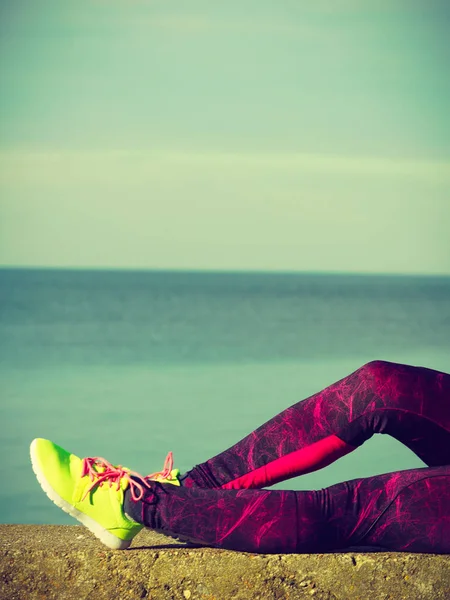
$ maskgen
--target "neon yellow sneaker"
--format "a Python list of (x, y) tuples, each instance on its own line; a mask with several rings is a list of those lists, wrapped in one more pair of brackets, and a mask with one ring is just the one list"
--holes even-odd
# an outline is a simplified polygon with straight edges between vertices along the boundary
[(33, 469), (41, 486), (49, 498), (58, 506), (78, 520), (90, 530), (107, 546), (112, 549), (125, 549), (129, 547), (132, 540), (143, 527), (126, 516), (123, 509), (125, 490), (129, 488), (134, 501), (142, 499), (144, 487), (151, 488), (146, 478), (126, 468), (112, 465), (103, 458), (97, 457), (81, 459), (48, 440), (36, 438), (32, 443), (30, 449), (31, 460)]

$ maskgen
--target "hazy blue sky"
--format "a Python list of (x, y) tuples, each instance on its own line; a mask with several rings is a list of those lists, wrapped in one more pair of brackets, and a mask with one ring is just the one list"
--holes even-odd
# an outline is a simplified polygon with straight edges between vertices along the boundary
[(1, 3), (0, 191), (1, 195), (0, 264), (19, 265), (308, 270), (386, 272), (450, 273), (450, 40), (450, 10), (448, 0), (314, 0), (230, 0), (221, 3), (208, 0), (17, 0)]

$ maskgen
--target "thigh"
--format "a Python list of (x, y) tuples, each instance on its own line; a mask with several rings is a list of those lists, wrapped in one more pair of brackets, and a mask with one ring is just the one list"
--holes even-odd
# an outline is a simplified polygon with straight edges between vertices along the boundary
[(450, 466), (436, 469), (426, 469), (431, 472), (425, 477), (414, 482), (404, 487), (375, 522), (365, 537), (365, 543), (382, 547), (388, 550), (411, 552), (438, 553), (450, 553)]
[(329, 520), (330, 530), (334, 533), (337, 544), (351, 546), (376, 546), (386, 550), (399, 551), (442, 553), (450, 553), (450, 466), (441, 466), (403, 471), (347, 482), (321, 491), (325, 496), (330, 515)]

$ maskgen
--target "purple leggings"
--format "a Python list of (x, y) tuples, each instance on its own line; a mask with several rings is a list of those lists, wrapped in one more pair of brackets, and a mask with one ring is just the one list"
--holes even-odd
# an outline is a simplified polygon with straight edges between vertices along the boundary
[[(374, 361), (333, 385), (284, 411), (260, 427), (231, 448), (189, 471), (182, 479), (182, 487), (154, 483), (140, 502), (134, 502), (127, 492), (125, 498), (125, 511), (135, 520), (164, 533), (215, 547), (254, 552), (324, 552), (358, 546), (398, 551), (450, 553), (450, 375), (424, 368)], [(319, 491), (293, 491), (256, 489), (293, 476), (320, 468), (359, 446), (375, 433), (388, 433), (413, 450), (429, 467), (398, 472), (341, 483)]]

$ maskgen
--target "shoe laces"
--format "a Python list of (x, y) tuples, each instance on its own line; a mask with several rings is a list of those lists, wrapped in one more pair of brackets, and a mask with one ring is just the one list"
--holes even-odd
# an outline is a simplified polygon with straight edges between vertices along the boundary
[(122, 480), (125, 480), (129, 485), (132, 498), (135, 502), (141, 500), (144, 494), (144, 487), (151, 489), (150, 481), (160, 477), (165, 478), (169, 477), (173, 467), (173, 457), (172, 452), (169, 452), (165, 460), (163, 470), (144, 476), (120, 465), (115, 466), (105, 459), (101, 457), (87, 457), (82, 459), (82, 468), (81, 477), (88, 476), (92, 483), (87, 489), (83, 496), (82, 501), (96, 486), (100, 486), (107, 482), (111, 488), (114, 484), (117, 492), (120, 488)]
[(146, 479), (154, 480), (155, 479), (167, 479), (171, 477), (171, 473), (173, 469), (173, 456), (172, 452), (169, 452), (166, 457), (162, 470), (148, 475), (147, 474)]

